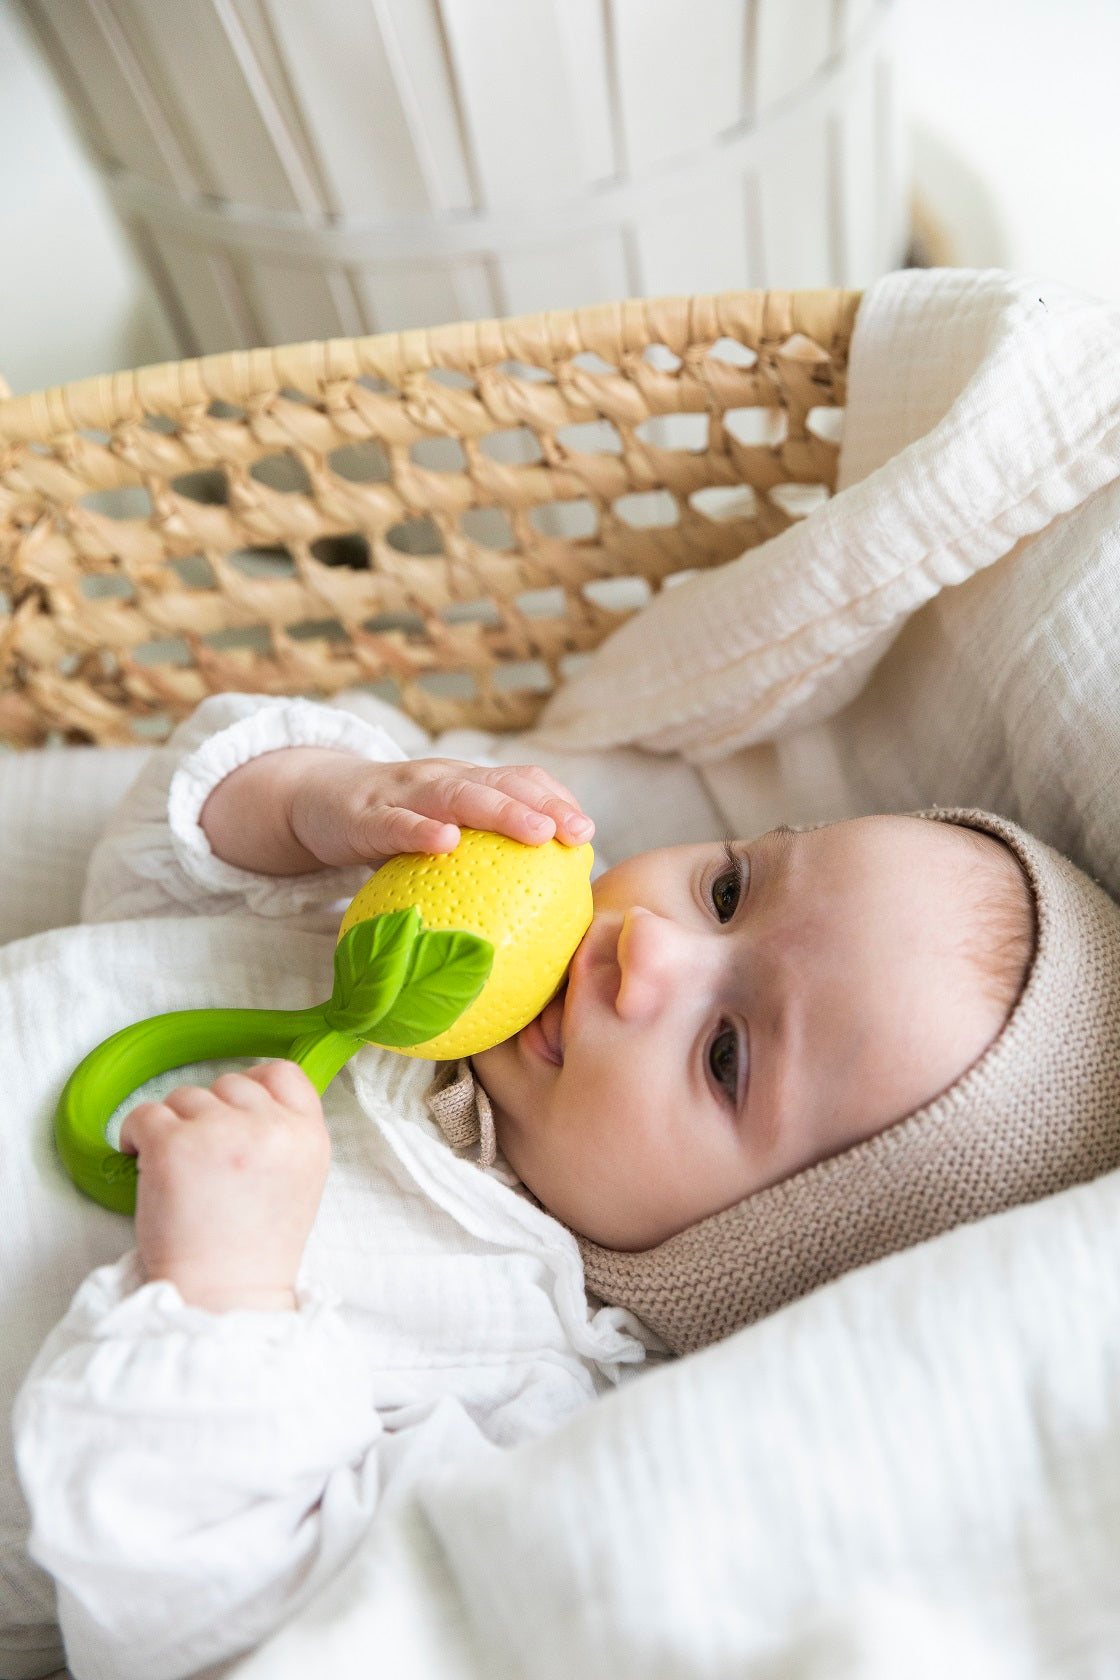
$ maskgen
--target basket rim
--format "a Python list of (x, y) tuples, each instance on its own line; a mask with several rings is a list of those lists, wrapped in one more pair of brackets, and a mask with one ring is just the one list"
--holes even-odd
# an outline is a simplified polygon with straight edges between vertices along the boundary
[(447, 323), (434, 327), (223, 352), (91, 377), (17, 396), (0, 397), (0, 443), (43, 444), (84, 429), (110, 431), (119, 424), (159, 413), (173, 419), (221, 400), (237, 407), (287, 388), (321, 399), (334, 383), (369, 375), (398, 387), (433, 368), (472, 372), (509, 360), (546, 369), (587, 351), (609, 358), (637, 354), (657, 342), (677, 353), (700, 341), (742, 337), (748, 344), (777, 346), (800, 332), (819, 342), (848, 340), (863, 293), (859, 288), (824, 288), (799, 290), (755, 289), (622, 300), (526, 314)]

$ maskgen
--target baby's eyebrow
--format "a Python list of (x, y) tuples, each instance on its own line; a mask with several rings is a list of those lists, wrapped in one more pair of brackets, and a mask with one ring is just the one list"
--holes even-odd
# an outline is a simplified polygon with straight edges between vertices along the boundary
[(768, 843), (762, 855), (766, 891), (771, 892), (788, 888), (790, 875), (796, 864), (794, 853), (795, 842), (799, 839), (799, 831), (787, 824), (781, 824), (768, 831), (763, 838)]

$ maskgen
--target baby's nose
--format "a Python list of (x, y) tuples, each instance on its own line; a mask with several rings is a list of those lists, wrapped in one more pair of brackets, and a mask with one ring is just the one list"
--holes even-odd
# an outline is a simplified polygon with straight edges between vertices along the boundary
[(637, 1022), (654, 1018), (681, 985), (696, 979), (701, 957), (698, 939), (671, 920), (643, 907), (633, 906), (626, 911), (618, 942), (620, 980), (615, 1009), (621, 1018)]

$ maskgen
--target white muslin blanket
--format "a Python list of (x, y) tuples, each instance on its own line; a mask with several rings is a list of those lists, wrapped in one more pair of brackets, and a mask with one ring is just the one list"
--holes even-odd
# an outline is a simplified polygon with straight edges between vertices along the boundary
[(1057, 288), (998, 272), (936, 271), (889, 276), (863, 300), (853, 339), (840, 482), (843, 495), (762, 547), (658, 596), (553, 697), (536, 736), (556, 746), (605, 747), (628, 743), (702, 760), (815, 723), (851, 700), (908, 616), (942, 589), (957, 585), (1117, 479), (1120, 467), (1120, 310)]
[[(718, 1346), (644, 1377), (540, 1439), (498, 1457), (431, 1475), (373, 1529), (343, 1574), (259, 1651), (234, 1666), (237, 1680), (303, 1680), (307, 1673), (440, 1680), (789, 1677), (1062, 1676), (1117, 1673), (1120, 1654), (1120, 1174), (959, 1231), (847, 1277)], [(932, 799), (986, 804), (1018, 817), (1120, 891), (1120, 702), (1115, 672), (1120, 635), (1120, 314), (1110, 307), (1014, 276), (948, 272), (889, 276), (867, 294), (857, 321), (839, 495), (804, 524), (735, 562), (664, 595), (622, 629), (552, 702), (538, 738), (557, 750), (637, 744), (699, 763), (731, 827), (910, 806)]]

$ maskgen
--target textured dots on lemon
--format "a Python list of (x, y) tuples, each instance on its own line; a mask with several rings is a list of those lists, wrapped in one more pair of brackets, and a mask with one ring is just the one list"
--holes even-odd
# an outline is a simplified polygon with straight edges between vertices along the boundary
[(404, 853), (387, 861), (358, 892), (342, 918), (340, 938), (354, 925), (377, 914), (417, 906), (425, 929), (467, 931), (489, 940), (494, 948), (493, 967), (480, 994), (451, 1027), (401, 1054), (450, 1060), (480, 1052), (512, 1036), (536, 1016), (554, 994), (592, 917), (590, 874), (594, 854), (591, 846), (567, 847), (554, 839), (534, 847), (492, 832), (463, 828), (458, 846), (448, 854)]

